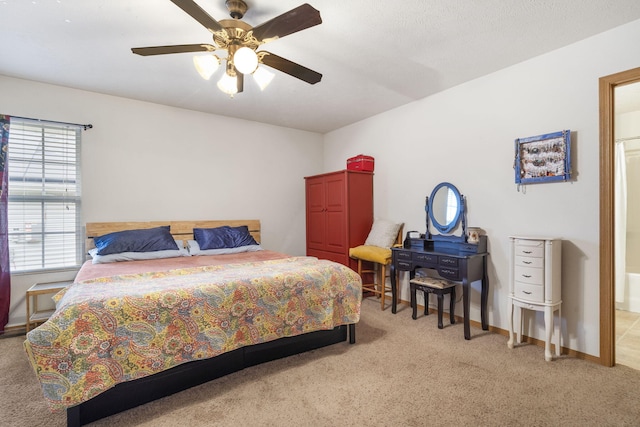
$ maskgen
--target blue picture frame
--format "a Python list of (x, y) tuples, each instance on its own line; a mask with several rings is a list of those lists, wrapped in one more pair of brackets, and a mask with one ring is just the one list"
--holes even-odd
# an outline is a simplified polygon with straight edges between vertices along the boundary
[(563, 181), (569, 180), (571, 176), (571, 133), (569, 129), (557, 132), (525, 138), (519, 138), (515, 140), (515, 184), (521, 184)]

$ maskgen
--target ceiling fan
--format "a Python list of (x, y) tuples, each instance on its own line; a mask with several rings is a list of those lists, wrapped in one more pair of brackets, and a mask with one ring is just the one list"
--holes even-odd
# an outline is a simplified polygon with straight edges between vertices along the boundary
[(132, 53), (145, 56), (181, 53), (226, 51), (226, 58), (220, 58), (216, 55), (198, 56), (194, 57), (194, 64), (202, 76), (208, 80), (222, 60), (226, 59), (226, 71), (218, 85), (221, 90), (230, 95), (243, 91), (244, 75), (252, 73), (260, 85), (259, 77), (265, 73), (273, 75), (257, 65), (261, 64), (276, 69), (310, 84), (318, 83), (322, 79), (322, 74), (269, 52), (256, 50), (263, 44), (322, 23), (320, 12), (308, 4), (304, 4), (280, 15), (254, 28), (241, 20), (248, 8), (244, 0), (226, 0), (225, 3), (232, 18), (217, 21), (192, 0), (170, 0), (197, 21), (213, 34), (214, 44), (191, 44), (132, 48)]

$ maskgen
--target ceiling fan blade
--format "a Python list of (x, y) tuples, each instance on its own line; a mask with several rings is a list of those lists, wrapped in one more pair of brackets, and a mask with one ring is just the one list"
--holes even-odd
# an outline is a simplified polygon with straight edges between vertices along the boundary
[(304, 4), (253, 28), (253, 34), (256, 39), (264, 42), (283, 37), (288, 35), (322, 23), (320, 12), (308, 4)]
[(322, 74), (276, 55), (265, 51), (260, 52), (260, 62), (264, 64), (304, 81), (310, 84), (314, 84), (320, 82), (322, 78)]
[(223, 28), (218, 21), (213, 18), (205, 11), (192, 0), (170, 0), (175, 4), (206, 28), (212, 33), (223, 30)]
[(143, 56), (160, 55), (178, 53), (198, 52), (205, 51), (212, 52), (217, 49), (215, 46), (207, 44), (191, 44), (187, 45), (177, 45), (165, 46), (145, 47), (133, 48), (131, 49), (133, 53)]

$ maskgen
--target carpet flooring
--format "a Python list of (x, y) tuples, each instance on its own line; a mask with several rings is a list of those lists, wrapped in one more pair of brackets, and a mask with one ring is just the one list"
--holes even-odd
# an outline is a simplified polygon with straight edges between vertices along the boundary
[[(442, 331), (437, 328), (437, 315), (421, 316), (413, 321), (409, 307), (401, 306), (394, 316), (389, 309), (382, 311), (375, 297), (363, 300), (361, 320), (357, 327), (357, 344), (342, 343), (249, 368), (244, 370), (91, 424), (95, 426), (284, 426), (608, 426), (640, 426), (640, 372), (624, 366), (609, 368), (564, 355), (551, 362), (544, 361), (544, 349), (527, 343), (508, 350), (505, 336), (471, 327), (472, 340), (464, 341), (462, 324), (446, 325)], [(65, 426), (66, 418), (64, 413), (50, 413), (22, 348), (23, 336), (0, 338), (0, 426)]]

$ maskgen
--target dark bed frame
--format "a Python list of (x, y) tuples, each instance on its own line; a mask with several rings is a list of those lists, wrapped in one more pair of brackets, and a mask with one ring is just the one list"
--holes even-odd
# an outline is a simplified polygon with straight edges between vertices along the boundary
[(119, 384), (87, 401), (67, 409), (67, 427), (73, 427), (83, 425), (187, 389), (248, 367), (346, 341), (348, 336), (350, 345), (355, 343), (355, 324), (338, 326), (332, 330), (317, 331), (237, 349), (209, 359), (190, 362), (150, 376)]

